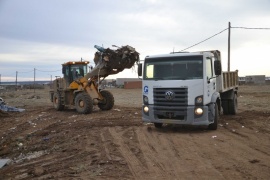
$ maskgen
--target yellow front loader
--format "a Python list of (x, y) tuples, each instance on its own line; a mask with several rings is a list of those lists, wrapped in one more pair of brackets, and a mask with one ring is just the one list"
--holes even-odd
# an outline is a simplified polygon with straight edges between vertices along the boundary
[(59, 111), (64, 110), (66, 106), (68, 107), (72, 106), (76, 108), (77, 112), (85, 114), (91, 113), (95, 104), (102, 110), (110, 110), (114, 105), (114, 99), (113, 94), (106, 90), (100, 90), (99, 87), (102, 81), (109, 75), (116, 74), (122, 71), (127, 68), (131, 68), (135, 63), (139, 61), (139, 53), (135, 51), (135, 49), (130, 46), (125, 46), (119, 47), (115, 50), (108, 49), (110, 48), (104, 49), (103, 47), (95, 46), (98, 50), (95, 54), (94, 60), (96, 64), (94, 68), (92, 69), (88, 67), (89, 61), (79, 61), (67, 62), (62, 64), (62, 68), (63, 78), (58, 77), (53, 82), (53, 87), (50, 93), (50, 98), (53, 105), (55, 109)]

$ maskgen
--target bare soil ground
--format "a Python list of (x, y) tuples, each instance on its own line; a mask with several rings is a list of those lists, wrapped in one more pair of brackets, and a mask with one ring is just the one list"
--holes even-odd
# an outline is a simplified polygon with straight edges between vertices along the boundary
[(10, 112), (6, 114), (0, 114), (0, 159), (8, 158), (12, 160), (10, 164), (0, 169), (0, 179), (270, 179), (270, 85), (266, 86), (240, 86), (238, 100), (239, 113), (234, 116), (221, 115), (218, 130), (210, 131), (203, 127), (177, 126), (167, 125), (161, 129), (156, 129), (152, 124), (142, 124), (141, 119), (141, 90), (109, 89), (115, 95), (115, 107), (109, 111), (100, 111), (97, 107), (92, 114), (84, 115), (79, 114), (73, 109), (68, 109), (64, 111), (56, 111), (49, 101), (48, 90), (22, 91), (1, 93), (0, 95), (9, 105), (26, 109), (26, 112)]

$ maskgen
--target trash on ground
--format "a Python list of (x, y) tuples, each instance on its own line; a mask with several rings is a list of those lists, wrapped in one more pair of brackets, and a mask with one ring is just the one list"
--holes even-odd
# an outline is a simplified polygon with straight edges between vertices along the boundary
[(26, 110), (24, 109), (19, 108), (8, 106), (7, 106), (4, 100), (0, 97), (0, 110), (4, 111), (8, 112), (6, 111), (15, 112), (22, 112)]
[(4, 167), (4, 166), (9, 164), (11, 161), (10, 159), (0, 159), (0, 168)]

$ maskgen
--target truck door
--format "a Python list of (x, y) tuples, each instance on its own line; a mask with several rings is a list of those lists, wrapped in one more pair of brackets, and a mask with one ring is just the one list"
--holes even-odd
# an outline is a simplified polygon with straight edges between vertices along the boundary
[(207, 57), (205, 62), (206, 78), (206, 90), (204, 96), (206, 105), (207, 104), (211, 102), (212, 95), (216, 92), (216, 77), (214, 77), (214, 73), (213, 70), (214, 70), (213, 66), (214, 58), (211, 58)]

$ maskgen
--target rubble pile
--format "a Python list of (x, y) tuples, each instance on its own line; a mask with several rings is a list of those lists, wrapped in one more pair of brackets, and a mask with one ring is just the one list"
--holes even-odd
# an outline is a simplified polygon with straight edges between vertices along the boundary
[(106, 65), (105, 64), (105, 69), (106, 67), (107, 71), (117, 70), (117, 72), (120, 72), (124, 70), (124, 69), (128, 69), (132, 67), (133, 65), (139, 61), (139, 53), (132, 47), (128, 45), (120, 47), (119, 47), (115, 50), (113, 50), (109, 48), (105, 49), (101, 47), (97, 46), (95, 46), (99, 51), (98, 50), (95, 54), (94, 62), (95, 60), (96, 65), (102, 61), (104, 61)]

